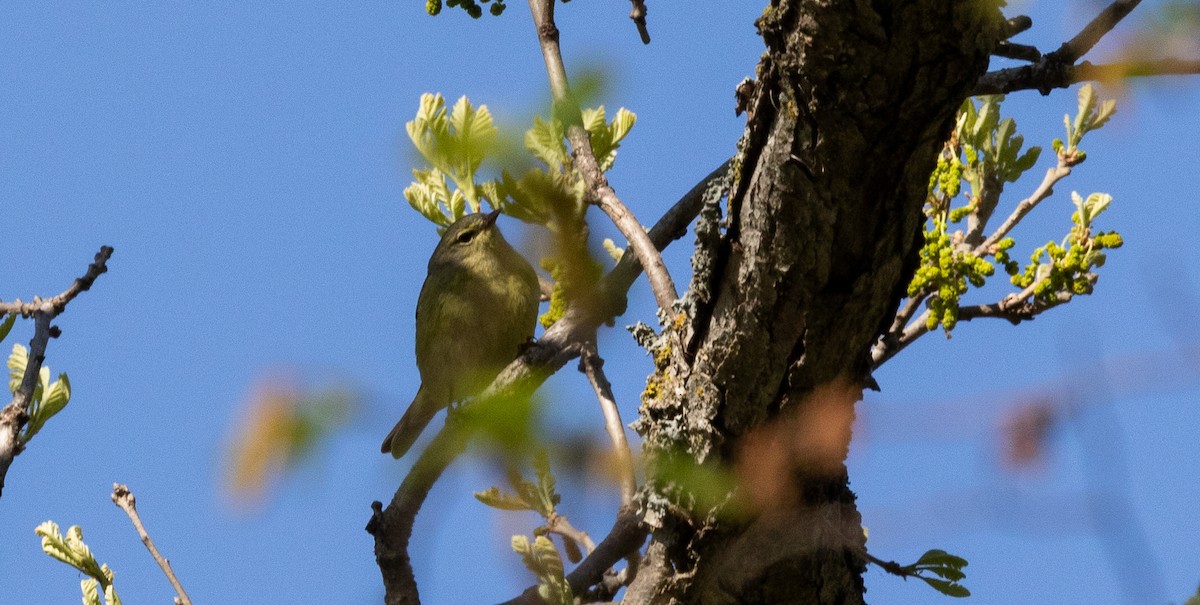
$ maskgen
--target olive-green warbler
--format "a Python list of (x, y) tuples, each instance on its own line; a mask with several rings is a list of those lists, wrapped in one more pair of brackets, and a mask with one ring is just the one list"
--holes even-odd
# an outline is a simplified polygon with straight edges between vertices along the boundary
[(468, 214), (446, 228), (428, 263), (427, 275), (418, 299), (416, 315), (416, 361), (421, 378), (421, 385), (411, 405), (383, 442), (381, 451), (397, 458), (403, 456), (436, 413), (451, 404), (478, 393), (488, 386), (501, 370), (516, 357), (521, 346), (532, 338), (538, 310), (539, 284), (536, 273), (527, 261), (508, 244), (496, 227), (497, 212)]

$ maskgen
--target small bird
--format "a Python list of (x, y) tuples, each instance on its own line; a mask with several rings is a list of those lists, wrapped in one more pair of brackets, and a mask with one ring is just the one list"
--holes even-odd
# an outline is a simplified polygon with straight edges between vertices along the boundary
[(495, 225), (499, 210), (488, 213), (469, 214), (452, 223), (444, 232), (428, 263), (427, 275), (418, 299), (416, 314), (416, 362), (421, 378), (421, 386), (406, 412), (384, 440), (380, 451), (401, 458), (438, 411), (485, 389), (532, 337), (536, 323), (540, 291), (537, 274), (527, 261), (505, 240)]

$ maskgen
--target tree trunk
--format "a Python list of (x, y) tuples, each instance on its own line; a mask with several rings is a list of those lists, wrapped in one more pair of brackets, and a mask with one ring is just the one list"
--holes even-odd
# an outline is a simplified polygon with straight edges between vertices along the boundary
[[(773, 0), (757, 24), (768, 48), (758, 68), (758, 86), (747, 94), (748, 124), (734, 167), (724, 223), (719, 199), (708, 199), (698, 227), (695, 273), (682, 310), (658, 344), (659, 371), (649, 379), (639, 429), (645, 436), (652, 477), (643, 495), (649, 523), (655, 528), (645, 564), (626, 598), (626, 603), (862, 603), (865, 539), (844, 464), (856, 402), (870, 379), (869, 349), (890, 322), (914, 267), (923, 223), (922, 208), (936, 154), (951, 129), (955, 112), (987, 65), (1002, 20), (995, 4), (960, 0), (865, 1)], [(737, 483), (713, 500), (697, 493), (726, 475)], [(681, 473), (679, 460), (696, 466)]]

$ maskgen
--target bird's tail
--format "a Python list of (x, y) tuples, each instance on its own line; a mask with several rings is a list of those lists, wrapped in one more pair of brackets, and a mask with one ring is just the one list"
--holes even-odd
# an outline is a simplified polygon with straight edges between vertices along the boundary
[(439, 410), (443, 407), (423, 386), (418, 392), (412, 403), (402, 417), (383, 441), (381, 448), (381, 453), (390, 453), (394, 458), (399, 459), (405, 454)]

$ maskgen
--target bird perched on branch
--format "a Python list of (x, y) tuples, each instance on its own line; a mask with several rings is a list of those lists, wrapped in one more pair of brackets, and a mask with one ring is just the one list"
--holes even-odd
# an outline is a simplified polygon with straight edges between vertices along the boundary
[(539, 297), (538, 276), (530, 265), (503, 237), (495, 225), (499, 210), (487, 214), (479, 213), (466, 215), (447, 227), (429, 261), (427, 275), (418, 299), (416, 317), (416, 361), (421, 377), (421, 386), (408, 409), (383, 442), (381, 451), (401, 458), (438, 411), (485, 389), (503, 368), (517, 356), (520, 348), (532, 338), (536, 322)]

